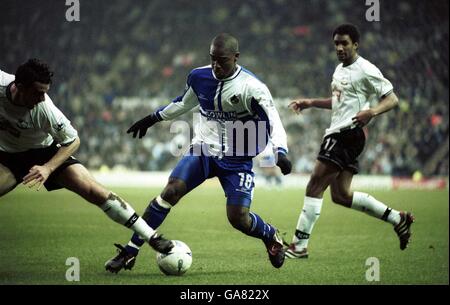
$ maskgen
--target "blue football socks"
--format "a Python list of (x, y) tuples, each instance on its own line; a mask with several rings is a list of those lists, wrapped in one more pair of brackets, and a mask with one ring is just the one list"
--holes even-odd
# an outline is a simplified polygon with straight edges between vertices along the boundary
[(262, 240), (266, 243), (271, 241), (276, 231), (276, 230), (273, 226), (269, 224), (264, 222), (260, 216), (250, 211), (249, 215), (252, 220), (252, 223), (250, 231), (247, 235), (258, 238)]
[[(157, 203), (156, 198), (151, 201), (149, 205), (145, 211), (142, 217), (152, 229), (156, 230), (161, 224), (164, 220), (170, 211), (170, 208), (165, 208), (161, 206)], [(132, 243), (138, 247), (141, 247), (145, 242), (138, 234), (134, 233), (131, 239), (131, 243)], [(138, 248), (127, 245), (125, 247), (128, 252), (136, 255), (139, 250)]]

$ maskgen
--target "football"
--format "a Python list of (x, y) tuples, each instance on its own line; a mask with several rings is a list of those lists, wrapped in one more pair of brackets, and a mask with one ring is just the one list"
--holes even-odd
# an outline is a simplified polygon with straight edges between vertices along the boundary
[(190, 249), (184, 242), (177, 240), (172, 240), (174, 246), (171, 251), (167, 254), (157, 253), (156, 257), (159, 268), (164, 274), (169, 275), (182, 275), (191, 267), (192, 261), (192, 253)]

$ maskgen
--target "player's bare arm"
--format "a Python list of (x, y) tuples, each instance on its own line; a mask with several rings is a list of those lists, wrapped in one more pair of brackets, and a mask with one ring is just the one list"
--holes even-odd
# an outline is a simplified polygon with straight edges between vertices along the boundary
[(80, 143), (80, 139), (77, 137), (71, 144), (66, 146), (62, 146), (54, 156), (46, 163), (42, 165), (36, 165), (31, 168), (28, 173), (23, 179), (23, 184), (24, 184), (31, 188), (36, 186), (38, 191), (46, 181), (53, 171), (56, 169), (76, 151), (79, 147)]
[(300, 98), (302, 99), (297, 99), (292, 101), (288, 106), (291, 110), (297, 114), (300, 114), (302, 110), (310, 108), (314, 108), (331, 109), (332, 105), (332, 99), (330, 98), (324, 98), (308, 99)]
[(352, 118), (354, 122), (357, 126), (362, 127), (368, 124), (372, 118), (383, 113), (388, 111), (392, 109), (398, 105), (398, 99), (394, 92), (393, 92), (383, 98), (375, 107), (365, 110), (358, 112), (356, 116)]

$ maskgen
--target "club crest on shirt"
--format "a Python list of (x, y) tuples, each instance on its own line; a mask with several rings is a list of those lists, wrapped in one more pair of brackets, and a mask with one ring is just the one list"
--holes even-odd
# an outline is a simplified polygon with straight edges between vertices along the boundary
[(58, 123), (53, 126), (56, 131), (61, 131), (65, 126), (66, 125), (62, 122), (60, 123)]
[(230, 98), (230, 102), (233, 104), (238, 104), (240, 101), (238, 96), (234, 95)]
[(350, 78), (347, 76), (342, 76), (339, 81), (340, 81), (340, 85), (344, 88), (350, 85)]

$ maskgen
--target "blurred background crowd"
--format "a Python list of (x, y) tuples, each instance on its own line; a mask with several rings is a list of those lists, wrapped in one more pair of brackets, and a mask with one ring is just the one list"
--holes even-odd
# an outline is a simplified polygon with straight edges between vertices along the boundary
[[(179, 159), (171, 154), (171, 148), (190, 140), (169, 131), (170, 123), (165, 122), (155, 125), (143, 140), (135, 140), (125, 132), (131, 124), (157, 108), (168, 103), (183, 92), (187, 75), (193, 68), (209, 64), (209, 42), (219, 32), (228, 32), (239, 38), (241, 55), (239, 63), (257, 75), (270, 89), (287, 131), (291, 158), (296, 172), (310, 174), (325, 129), (330, 123), (330, 111), (311, 109), (298, 117), (287, 110), (290, 99), (301, 97), (329, 97), (331, 77), (337, 63), (331, 35), (334, 28), (341, 23), (352, 22), (361, 30), (360, 54), (376, 65), (393, 84), (400, 101), (398, 108), (370, 122), (368, 143), (360, 161), (362, 173), (402, 176), (409, 176), (418, 171), (427, 176), (435, 175), (448, 176), (449, 136), (448, 111), (449, 94), (448, 85), (448, 0), (414, 1), (380, 1), (380, 22), (367, 22), (365, 12), (369, 9), (364, 0), (256, 0), (252, 1), (184, 0), (108, 0), (80, 0), (80, 22), (68, 22), (65, 17), (68, 7), (63, 0), (3, 0), (0, 15), (0, 69), (12, 74), (20, 63), (31, 57), (38, 57), (48, 62), (55, 72), (54, 83), (49, 94), (54, 102), (68, 117), (79, 132), (82, 144), (76, 156), (91, 169), (122, 167), (135, 170), (170, 170)], [(184, 119), (192, 122), (192, 115), (184, 115)]]

